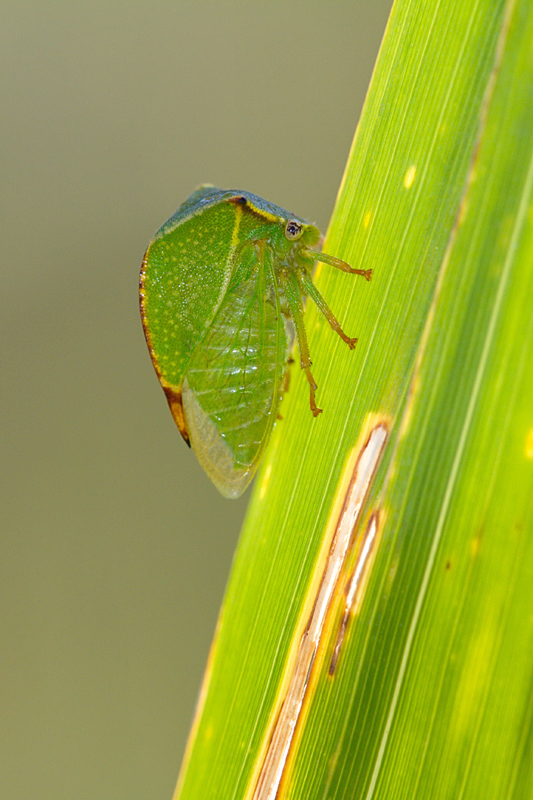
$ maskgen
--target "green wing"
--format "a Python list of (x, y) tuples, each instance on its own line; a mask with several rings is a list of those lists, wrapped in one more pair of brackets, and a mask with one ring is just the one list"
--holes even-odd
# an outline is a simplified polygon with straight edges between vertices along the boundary
[(277, 414), (288, 353), (288, 340), (271, 269), (260, 263), (254, 252), (255, 269), (243, 268), (243, 258), (233, 274), (249, 275), (243, 282), (233, 281), (208, 331), (195, 350), (187, 370), (183, 386), (183, 407), (192, 445), (202, 466), (218, 488), (227, 497), (239, 497), (253, 477)]

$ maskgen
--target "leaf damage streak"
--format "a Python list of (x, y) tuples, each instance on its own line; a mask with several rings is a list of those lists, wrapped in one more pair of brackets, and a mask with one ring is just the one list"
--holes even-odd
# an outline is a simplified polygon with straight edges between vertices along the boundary
[[(311, 612), (298, 647), (279, 712), (271, 734), (265, 757), (253, 793), (253, 800), (272, 800), (276, 797), (284, 772), (294, 734), (302, 709), (319, 646), (322, 640), (328, 613), (336, 596), (336, 590), (353, 538), (354, 531), (384, 449), (389, 433), (389, 426), (381, 417), (378, 422), (374, 417), (374, 424), (364, 444), (360, 449), (345, 492), (340, 513), (337, 520), (329, 552), (316, 592)], [(370, 536), (367, 529), (363, 550), (371, 547), (375, 535)], [(377, 526), (377, 515), (373, 515), (374, 523), (374, 530)], [(352, 600), (356, 599), (353, 589)]]

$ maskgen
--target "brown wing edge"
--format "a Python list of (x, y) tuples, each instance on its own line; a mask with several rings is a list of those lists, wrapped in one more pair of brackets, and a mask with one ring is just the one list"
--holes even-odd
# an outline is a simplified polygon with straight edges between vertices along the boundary
[(181, 389), (176, 389), (173, 387), (162, 383), (162, 387), (166, 397), (171, 412), (175, 422), (184, 440), (189, 447), (191, 447), (189, 434), (187, 428), (183, 406)]

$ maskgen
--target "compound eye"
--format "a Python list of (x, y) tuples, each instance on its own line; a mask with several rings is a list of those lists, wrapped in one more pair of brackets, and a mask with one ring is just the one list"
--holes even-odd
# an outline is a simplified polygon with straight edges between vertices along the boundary
[(298, 239), (302, 236), (303, 232), (303, 225), (296, 220), (291, 219), (287, 223), (285, 229), (285, 235), (287, 239), (293, 241)]

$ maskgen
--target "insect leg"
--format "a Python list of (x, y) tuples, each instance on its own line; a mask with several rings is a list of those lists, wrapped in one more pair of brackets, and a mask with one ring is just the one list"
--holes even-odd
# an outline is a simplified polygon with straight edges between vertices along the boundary
[(333, 256), (320, 252), (311, 250), (306, 248), (302, 248), (303, 254), (311, 257), (315, 260), (323, 262), (332, 266), (340, 270), (348, 273), (362, 275), (368, 281), (371, 279), (372, 269), (364, 270), (353, 268), (345, 262)]
[(346, 335), (342, 329), (338, 321), (326, 303), (324, 299), (314, 284), (311, 278), (306, 271), (303, 270), (299, 275), (300, 283), (305, 294), (311, 298), (325, 317), (333, 330), (337, 332), (344, 342), (346, 342), (352, 350), (357, 342), (357, 338), (351, 338)]
[(282, 388), (282, 394), (289, 392), (291, 374), (290, 370), (290, 366), (294, 363), (294, 359), (290, 355), (287, 361), (287, 368), (284, 376)]
[(310, 388), (310, 405), (313, 416), (317, 416), (323, 410), (316, 405), (315, 396), (317, 385), (310, 370), (311, 364), (305, 328), (303, 320), (303, 314), (300, 287), (296, 276), (292, 270), (287, 271), (280, 271), (279, 278), (282, 284), (285, 296), (287, 300), (296, 331), (299, 351), (301, 368), (305, 371)]
[[(289, 378), (289, 371), (287, 367), (287, 347), (288, 343), (280, 300), (277, 278), (272, 251), (267, 247), (264, 241), (258, 241), (255, 246), (261, 270), (264, 274), (264, 287), (263, 291), (266, 305), (267, 286), (272, 289), (277, 321), (276, 349), (277, 353), (274, 381), (274, 395), (280, 398), (288, 388)], [(288, 362), (292, 363), (293, 359), (289, 357)], [(277, 418), (282, 419), (278, 411)], [(285, 374), (282, 376), (282, 369)], [(281, 389), (277, 388), (281, 385)]]

